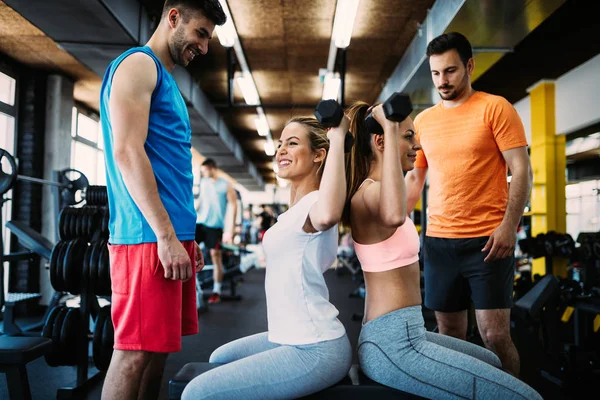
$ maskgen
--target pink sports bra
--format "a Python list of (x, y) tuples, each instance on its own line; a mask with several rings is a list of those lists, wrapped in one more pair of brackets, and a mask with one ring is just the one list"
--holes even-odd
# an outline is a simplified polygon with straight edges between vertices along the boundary
[[(360, 262), (362, 270), (368, 272), (382, 272), (401, 267), (410, 265), (419, 260), (420, 242), (418, 233), (414, 224), (410, 218), (406, 218), (405, 223), (397, 228), (395, 232), (388, 238), (381, 242), (367, 245), (354, 242), (354, 246), (356, 254)], [(366, 180), (374, 181), (371, 178)]]

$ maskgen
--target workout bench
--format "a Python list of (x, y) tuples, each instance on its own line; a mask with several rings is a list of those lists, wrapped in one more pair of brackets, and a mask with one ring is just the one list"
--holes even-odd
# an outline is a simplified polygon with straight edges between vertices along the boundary
[[(355, 364), (351, 368), (347, 376), (335, 385), (314, 394), (304, 397), (304, 399), (311, 400), (318, 400), (341, 399), (350, 400), (367, 399), (371, 398), (379, 400), (404, 399), (422, 399), (421, 397), (404, 392), (376, 383), (370, 379), (360, 371), (359, 366)], [(204, 373), (221, 365), (222, 364), (203, 362), (186, 363), (169, 383), (169, 400), (179, 400), (186, 385), (194, 378)]]

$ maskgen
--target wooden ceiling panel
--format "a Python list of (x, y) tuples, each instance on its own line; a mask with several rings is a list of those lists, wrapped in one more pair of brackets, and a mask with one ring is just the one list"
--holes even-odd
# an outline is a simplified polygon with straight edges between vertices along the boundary
[(294, 44), (306, 47), (313, 40), (321, 40), (329, 43), (330, 41), (332, 29), (332, 18), (312, 19), (302, 19), (292, 18), (285, 20), (285, 36), (287, 44)]
[(276, 0), (229, 0), (228, 3), (239, 37), (244, 39), (269, 38), (279, 38), (283, 37), (284, 33), (283, 12), (282, 1)]
[(7, 6), (4, 2), (0, 1), (0, 37), (5, 36), (18, 36), (16, 37), (31, 36), (46, 37), (45, 33), (35, 26), (27, 21), (19, 14), (11, 8)]
[(404, 8), (401, 12), (392, 13), (388, 13), (381, 8), (377, 7), (371, 8), (360, 8), (357, 12), (356, 21), (353, 30), (353, 35), (351, 45), (352, 47), (354, 39), (361, 38), (393, 38), (397, 36), (399, 32), (403, 30), (406, 23), (410, 17), (410, 12)]
[(266, 104), (272, 104), (276, 103), (281, 104), (285, 104), (290, 102), (290, 87), (291, 83), (289, 74), (286, 72), (281, 72), (265, 70), (260, 70), (253, 73), (254, 79), (258, 89), (262, 102)]
[(282, 71), (287, 70), (286, 56), (286, 48), (284, 40), (280, 38), (274, 39), (260, 39), (244, 40), (243, 45), (247, 62), (250, 68), (253, 72), (256, 71), (266, 70), (273, 71)]
[(254, 120), (256, 113), (254, 108), (223, 108), (219, 110), (222, 116), (226, 121), (228, 127), (232, 132), (238, 130), (253, 130), (257, 136)]
[(285, 19), (320, 19), (329, 18), (332, 22), (335, 13), (336, 5), (336, 0), (286, 0), (280, 2), (283, 3), (283, 14)]

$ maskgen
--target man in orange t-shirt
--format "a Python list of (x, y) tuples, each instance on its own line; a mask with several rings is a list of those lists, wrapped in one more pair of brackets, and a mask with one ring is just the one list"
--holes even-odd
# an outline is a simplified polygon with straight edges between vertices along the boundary
[[(422, 149), (418, 154), (415, 169), (407, 173), (406, 180), (409, 212), (413, 209), (419, 198), (429, 170), (428, 219), (427, 231), (423, 245), (424, 261), (425, 307), (434, 310), (440, 333), (466, 340), (468, 319), (467, 311), (472, 301), (475, 309), (479, 332), (486, 347), (497, 354), (507, 372), (518, 377), (520, 367), (519, 356), (510, 336), (510, 309), (512, 305), (514, 273), (514, 253), (517, 229), (532, 185), (532, 174), (523, 125), (514, 107), (502, 97), (475, 91), (471, 86), (471, 77), (474, 67), (471, 45), (463, 35), (454, 32), (439, 36), (429, 43), (427, 50), (433, 82), (443, 101), (419, 114), (414, 122)], [(507, 182), (508, 169), (512, 176), (510, 187)]]

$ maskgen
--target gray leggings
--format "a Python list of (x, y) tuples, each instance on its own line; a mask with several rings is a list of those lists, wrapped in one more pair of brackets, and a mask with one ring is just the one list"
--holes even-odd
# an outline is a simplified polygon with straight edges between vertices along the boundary
[(334, 340), (305, 345), (281, 345), (269, 342), (266, 332), (239, 339), (224, 345), (215, 350), (210, 358), (210, 362), (226, 364), (209, 371), (193, 379), (186, 387), (182, 395), (182, 400), (204, 399), (293, 399), (317, 392), (335, 384), (347, 375), (352, 363), (352, 348), (346, 335)]
[(536, 391), (518, 379), (500, 369), (501, 363), (493, 352), (469, 342), (426, 331), (420, 305), (396, 310), (368, 322), (362, 327), (359, 339), (358, 353), (361, 369), (370, 378), (384, 385), (427, 398), (438, 399), (543, 399)]

